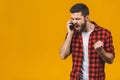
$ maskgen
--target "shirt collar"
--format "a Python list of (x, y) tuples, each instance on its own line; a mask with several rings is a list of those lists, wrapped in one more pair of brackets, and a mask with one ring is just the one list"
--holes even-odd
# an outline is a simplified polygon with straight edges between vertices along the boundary
[(100, 27), (93, 21), (90, 22), (95, 25), (94, 31), (98, 31), (98, 27)]

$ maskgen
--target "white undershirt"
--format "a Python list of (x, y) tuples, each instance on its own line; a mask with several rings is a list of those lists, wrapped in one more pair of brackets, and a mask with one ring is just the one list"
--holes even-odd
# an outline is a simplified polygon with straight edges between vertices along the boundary
[(81, 80), (89, 80), (88, 72), (89, 74), (88, 69), (89, 64), (88, 61), (88, 45), (90, 33), (94, 30), (92, 30), (88, 32), (82, 32), (83, 46), (83, 56), (84, 54), (83, 59), (83, 64), (81, 69), (83, 74), (82, 73), (83, 79)]

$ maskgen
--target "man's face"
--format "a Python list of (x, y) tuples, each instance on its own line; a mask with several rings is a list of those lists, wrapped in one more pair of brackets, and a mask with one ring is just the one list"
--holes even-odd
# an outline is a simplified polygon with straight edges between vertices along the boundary
[(82, 12), (78, 12), (76, 13), (71, 13), (71, 16), (72, 22), (74, 25), (74, 29), (78, 32), (84, 31), (86, 27), (86, 21), (85, 17), (80, 13)]

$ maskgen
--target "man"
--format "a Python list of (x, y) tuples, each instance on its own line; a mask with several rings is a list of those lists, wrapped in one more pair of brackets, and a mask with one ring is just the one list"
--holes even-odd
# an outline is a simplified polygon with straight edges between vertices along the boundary
[[(71, 53), (72, 55), (72, 59), (73, 63), (72, 70), (70, 76), (70, 80), (105, 80), (104, 66), (106, 62), (107, 63), (111, 64), (113, 62), (114, 58), (114, 48), (112, 43), (112, 39), (111, 32), (106, 29), (103, 28), (99, 26), (94, 22), (90, 21), (89, 16), (89, 11), (88, 7), (84, 4), (82, 3), (78, 3), (71, 7), (70, 11), (71, 17), (71, 18), (67, 23), (67, 28), (68, 32), (66, 36), (65, 42), (64, 43), (60, 49), (60, 55), (62, 59), (66, 59)], [(75, 27), (72, 29), (70, 29), (71, 26)]]

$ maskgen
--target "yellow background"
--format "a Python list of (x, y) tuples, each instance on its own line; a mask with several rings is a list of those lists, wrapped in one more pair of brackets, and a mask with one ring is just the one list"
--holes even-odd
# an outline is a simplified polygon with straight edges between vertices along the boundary
[(120, 55), (119, 57), (120, 49), (120, 0), (0, 0), (0, 80), (69, 80), (69, 74), (71, 70), (72, 63), (71, 58), (71, 56), (69, 57), (65, 60), (61, 60), (59, 56), (59, 49), (62, 44), (63, 44), (65, 35), (67, 31), (66, 28), (66, 23), (70, 18), (69, 10), (72, 5), (78, 2), (82, 2), (88, 5), (88, 6), (90, 10), (90, 16), (91, 20), (96, 21), (96, 23), (110, 30), (112, 33), (115, 48), (116, 56), (114, 63), (110, 65), (106, 63), (106, 80), (120, 80)]

